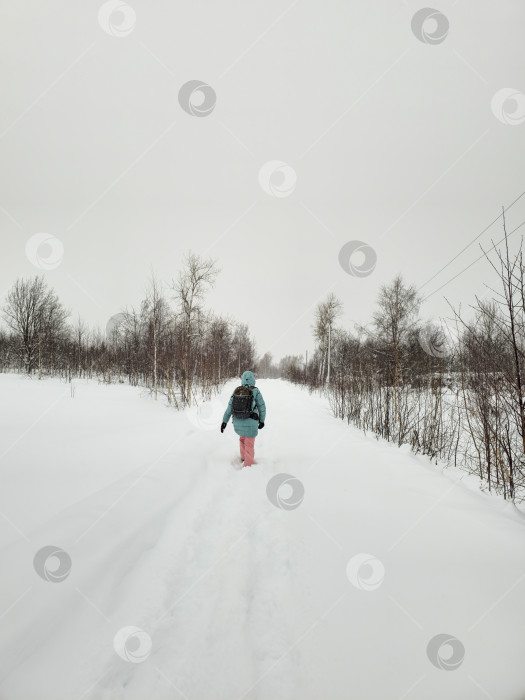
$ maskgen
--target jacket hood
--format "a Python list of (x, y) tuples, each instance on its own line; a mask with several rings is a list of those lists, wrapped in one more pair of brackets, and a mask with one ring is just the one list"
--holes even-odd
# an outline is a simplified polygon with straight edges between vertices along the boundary
[(249, 371), (245, 371), (242, 375), (241, 380), (242, 385), (245, 386), (254, 386), (256, 381), (253, 372)]

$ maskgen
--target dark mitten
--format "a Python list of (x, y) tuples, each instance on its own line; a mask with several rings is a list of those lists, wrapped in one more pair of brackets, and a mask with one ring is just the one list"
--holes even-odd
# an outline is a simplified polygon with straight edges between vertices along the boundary
[(265, 424), (264, 423), (264, 422), (259, 421), (258, 428), (261, 429), (263, 428)]
[(225, 428), (226, 428), (227, 423), (226, 422), (222, 422), (221, 427), (221, 433), (223, 433)]

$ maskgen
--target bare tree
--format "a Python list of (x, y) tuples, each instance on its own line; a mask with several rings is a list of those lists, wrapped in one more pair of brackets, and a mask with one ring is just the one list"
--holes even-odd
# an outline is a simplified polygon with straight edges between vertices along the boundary
[(74, 332), (76, 359), (76, 363), (77, 373), (79, 377), (82, 375), (83, 359), (83, 354), (86, 338), (88, 333), (88, 329), (85, 323), (78, 317), (77, 323)]
[(6, 303), (3, 310), (3, 316), (8, 326), (15, 335), (19, 352), (23, 360), (25, 370), (29, 375), (38, 367), (41, 376), (44, 353), (49, 350), (56, 342), (65, 337), (66, 333), (65, 321), (70, 314), (63, 307), (53, 290), (49, 289), (43, 275), (28, 280), (18, 279), (8, 293)]
[(319, 368), (319, 380), (321, 381), (325, 363), (327, 368), (326, 375), (326, 383), (329, 384), (330, 380), (331, 352), (332, 332), (334, 323), (337, 317), (341, 315), (342, 311), (342, 302), (331, 292), (325, 301), (318, 304), (316, 308), (315, 315), (314, 336), (317, 342), (321, 357), (321, 362)]
[(272, 355), (270, 352), (266, 352), (258, 361), (256, 365), (258, 375), (262, 377), (268, 377), (272, 376)]
[(254, 367), (255, 363), (255, 344), (249, 335), (249, 329), (247, 324), (237, 323), (234, 332), (232, 340), (232, 348), (234, 373), (240, 377), (243, 371)]
[(214, 286), (216, 277), (219, 271), (214, 260), (210, 259), (205, 260), (190, 252), (186, 258), (184, 266), (180, 272), (177, 282), (171, 284), (179, 307), (179, 316), (181, 320), (183, 334), (184, 350), (185, 398), (185, 403), (191, 406), (191, 387), (193, 372), (192, 363), (192, 352), (195, 338), (200, 336), (200, 325), (203, 315), (203, 302), (206, 290)]
[(143, 303), (142, 311), (146, 321), (147, 332), (152, 348), (152, 362), (153, 392), (156, 401), (158, 396), (158, 372), (159, 356), (164, 338), (170, 318), (170, 312), (166, 301), (162, 296), (160, 290), (160, 284), (153, 273), (151, 274), (147, 296)]
[(414, 325), (414, 321), (418, 315), (421, 299), (414, 285), (405, 285), (401, 275), (397, 275), (389, 285), (383, 285), (380, 290), (377, 302), (379, 308), (373, 315), (373, 324), (375, 328), (377, 339), (382, 342), (391, 352), (392, 377), (394, 389), (394, 412), (397, 417), (397, 403), (400, 351)]

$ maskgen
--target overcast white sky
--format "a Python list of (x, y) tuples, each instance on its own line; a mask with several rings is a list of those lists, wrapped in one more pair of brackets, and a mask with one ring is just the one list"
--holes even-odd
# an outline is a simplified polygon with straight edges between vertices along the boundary
[[(222, 271), (207, 304), (216, 311), (249, 323), (260, 353), (270, 350), (276, 358), (313, 349), (310, 325), (315, 304), (331, 290), (345, 303), (344, 326), (369, 320), (379, 286), (399, 272), (419, 287), (433, 276), (525, 190), (525, 74), (525, 3), (521, 0), (445, 0), (433, 6), (448, 19), (448, 33), (431, 44), (418, 40), (412, 29), (412, 16), (427, 5), (409, 0), (236, 0), (136, 0), (108, 3), (76, 0), (0, 0), (0, 181), (0, 295), (19, 277), (42, 273), (26, 254), (26, 242), (39, 232), (55, 237), (64, 245), (58, 265), (42, 272), (74, 315), (103, 328), (110, 316), (142, 299), (151, 269), (168, 283), (188, 250), (216, 258)], [(478, 262), (424, 303), (423, 317), (449, 315), (444, 295), (454, 304), (468, 304), (492, 277), (487, 262)], [(355, 239), (367, 243), (378, 255), (375, 269), (362, 279), (345, 272), (337, 259), (342, 245)], [(184, 111), (178, 101), (179, 89), (192, 79), (209, 84), (217, 97), (214, 109), (201, 119)], [(289, 164), (286, 196), (272, 196), (260, 185), (260, 169), (271, 160)], [(421, 290), (428, 294), (447, 282), (480, 255), (477, 241)], [(525, 220), (525, 196), (508, 213), (509, 231)], [(500, 221), (478, 239), (487, 246), (501, 237)], [(423, 27), (431, 36), (438, 25), (430, 18)], [(506, 99), (505, 87), (515, 90), (515, 97)], [(518, 245), (522, 228), (511, 240)], [(500, 106), (491, 107), (497, 92)], [(270, 182), (279, 187), (278, 174)]]

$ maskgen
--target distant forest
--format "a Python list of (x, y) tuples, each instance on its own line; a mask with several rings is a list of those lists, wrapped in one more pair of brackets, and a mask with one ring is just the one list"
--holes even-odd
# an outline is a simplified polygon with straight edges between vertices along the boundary
[(177, 408), (183, 408), (210, 396), (226, 380), (255, 365), (255, 345), (249, 334), (248, 325), (215, 315), (204, 307), (206, 294), (213, 287), (219, 271), (215, 261), (189, 253), (177, 278), (168, 285), (162, 285), (152, 274), (147, 292), (138, 309), (127, 309), (109, 318), (104, 331), (90, 329), (79, 319), (74, 325), (68, 322), (70, 315), (42, 275), (29, 279), (18, 279), (8, 293), (3, 308), (3, 317), (8, 331), (0, 331), (0, 366), (2, 371), (17, 371), (36, 376), (58, 376), (70, 380), (74, 377), (97, 378), (103, 382), (128, 381), (130, 385), (148, 387), (156, 399), (161, 394)]
[(390, 284), (381, 287), (371, 322), (350, 332), (336, 326), (343, 304), (333, 294), (317, 306), (313, 328), (316, 345), (314, 356), (307, 364), (301, 356), (283, 358), (281, 363), (282, 375), (292, 381), (326, 393), (335, 416), (364, 430), (401, 445), (408, 443), (414, 451), (477, 475), (482, 488), (502, 494), (507, 500), (525, 500), (525, 272), (521, 244), (516, 255), (510, 256), (505, 228), (502, 250), (496, 250), (496, 263), (485, 257), (492, 269), (494, 282), (483, 299), (475, 298), (466, 318), (463, 312), (450, 307), (450, 318), (437, 324), (420, 320), (420, 309), (423, 299), (414, 286), (405, 283), (399, 274)]

